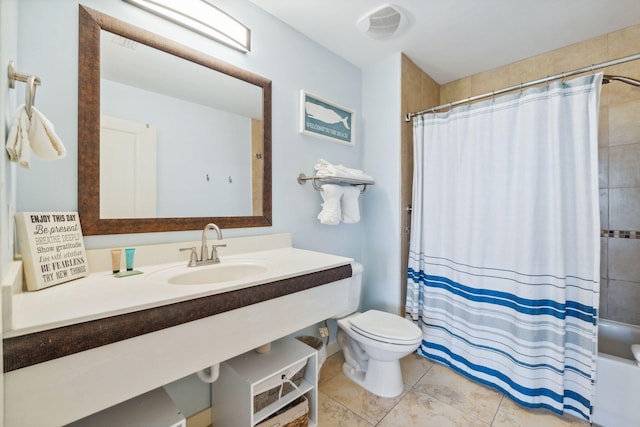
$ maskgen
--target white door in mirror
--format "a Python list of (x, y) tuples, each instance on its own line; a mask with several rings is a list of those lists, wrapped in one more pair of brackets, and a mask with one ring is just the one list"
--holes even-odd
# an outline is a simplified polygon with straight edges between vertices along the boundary
[(100, 173), (100, 218), (141, 218), (156, 217), (156, 156), (157, 148), (156, 128), (150, 125), (131, 121), (109, 116), (102, 114), (100, 121), (100, 162), (101, 170), (109, 171), (108, 175)]

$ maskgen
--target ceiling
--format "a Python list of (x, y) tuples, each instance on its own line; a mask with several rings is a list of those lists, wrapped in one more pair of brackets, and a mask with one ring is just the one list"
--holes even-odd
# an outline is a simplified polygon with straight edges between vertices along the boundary
[[(626, 27), (640, 23), (640, 0), (379, 0), (250, 0), (255, 4), (328, 49), (360, 68), (364, 68), (396, 52), (403, 52), (425, 72), (441, 84), (507, 64)], [(409, 26), (394, 38), (386, 40), (372, 40), (356, 29), (356, 21), (387, 2), (409, 13)]]
[[(101, 38), (100, 53), (101, 78), (133, 87), (174, 98), (174, 102), (178, 100), (199, 104), (241, 116), (262, 119), (263, 97), (262, 88), (253, 84), (206, 67), (141, 43), (101, 30), (100, 34)], [(150, 69), (159, 71), (151, 74)]]

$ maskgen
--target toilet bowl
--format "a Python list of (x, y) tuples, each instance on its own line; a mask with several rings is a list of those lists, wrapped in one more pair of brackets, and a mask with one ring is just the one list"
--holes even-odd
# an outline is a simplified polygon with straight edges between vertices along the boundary
[[(337, 341), (344, 354), (343, 372), (348, 378), (368, 391), (382, 397), (395, 397), (401, 394), (404, 388), (400, 364), (400, 359), (416, 350), (420, 345), (422, 338), (422, 333), (419, 327), (410, 321), (397, 315), (376, 310), (370, 310), (363, 313), (353, 312), (337, 320), (338, 329), (337, 336)], [(361, 287), (363, 267), (359, 264), (355, 264), (353, 269), (352, 286), (357, 289), (358, 301)]]
[(356, 313), (345, 318), (338, 320), (338, 330), (337, 341), (343, 352), (345, 359), (343, 366), (343, 373), (350, 379), (372, 393), (382, 397), (395, 397), (401, 394), (404, 388), (400, 364), (400, 359), (416, 350), (421, 343), (422, 335), (420, 328), (408, 320), (396, 315), (376, 310), (370, 310), (364, 313)]

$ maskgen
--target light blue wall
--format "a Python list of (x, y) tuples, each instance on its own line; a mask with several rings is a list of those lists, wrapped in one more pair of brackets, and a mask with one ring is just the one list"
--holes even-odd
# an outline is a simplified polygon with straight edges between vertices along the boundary
[[(252, 215), (251, 179), (251, 118), (112, 81), (101, 79), (101, 113), (107, 115), (153, 126), (157, 129), (156, 149), (157, 216), (170, 217), (197, 216), (218, 216)], [(184, 146), (188, 140), (189, 147)]]
[[(399, 187), (395, 175), (399, 166), (394, 158), (399, 132), (394, 135), (393, 122), (400, 114), (385, 118), (400, 91), (386, 87), (388, 78), (398, 77), (392, 70), (395, 59), (372, 68), (363, 86), (363, 74), (358, 68), (325, 49), (245, 0), (218, 0), (216, 4), (252, 29), (252, 51), (247, 54), (239, 53), (166, 22), (119, 0), (83, 0), (82, 4), (185, 44), (272, 80), (273, 108), (272, 125), (273, 147), (273, 227), (223, 230), (226, 237), (291, 231), (296, 247), (348, 256), (364, 262), (368, 278), (381, 274), (370, 289), (381, 295), (366, 299), (366, 304), (396, 311), (397, 282), (383, 283), (391, 271), (397, 272), (397, 256), (387, 255), (397, 249), (397, 228), (389, 205), (394, 197), (390, 193)], [(77, 146), (77, 110), (78, 0), (28, 0), (19, 2), (18, 59), (19, 68), (42, 77), (42, 86), (37, 89), (36, 107), (51, 120), (68, 151), (67, 159), (47, 163), (34, 159), (31, 170), (18, 170), (17, 211), (65, 211), (77, 209)], [(295, 181), (298, 173), (313, 174), (313, 166), (320, 158), (364, 170), (375, 177), (378, 184), (369, 188), (360, 199), (362, 219), (357, 225), (322, 226), (315, 218), (320, 209), (321, 195), (308, 184), (301, 186)], [(298, 131), (299, 93), (301, 89), (335, 102), (356, 112), (356, 145), (352, 147), (302, 135)], [(86, 247), (132, 246), (151, 243), (199, 239), (200, 230), (187, 232), (155, 233), (108, 236), (86, 236)], [(208, 387), (191, 376), (166, 387), (187, 416), (209, 405)], [(17, 93), (20, 103), (25, 92), (21, 86)], [(365, 108), (363, 104), (372, 102), (381, 104)], [(3, 245), (8, 242), (3, 234)]]
[(402, 232), (400, 219), (401, 171), (400, 145), (401, 107), (401, 54), (397, 53), (363, 70), (363, 109), (366, 122), (364, 136), (366, 143), (363, 149), (363, 168), (375, 174), (377, 184), (362, 198), (362, 209), (367, 212), (367, 248), (363, 253), (364, 274), (363, 305), (365, 309), (372, 308), (399, 314), (401, 306), (405, 303), (400, 301), (400, 237)]
[[(362, 167), (363, 142), (361, 122), (356, 125), (358, 138), (355, 148), (298, 134), (298, 92), (303, 89), (356, 111), (359, 119), (362, 110), (361, 73), (359, 69), (308, 39), (247, 1), (216, 1), (218, 6), (237, 18), (252, 30), (252, 51), (247, 54), (239, 53), (153, 16), (120, 0), (84, 0), (82, 4), (186, 44), (272, 80), (273, 96), (273, 227), (224, 230), (224, 236), (292, 232), (295, 246), (362, 259), (364, 230), (368, 215), (364, 212), (362, 223), (354, 225), (324, 226), (315, 219), (320, 209), (321, 196), (308, 185), (301, 186), (295, 181), (299, 172), (311, 174), (315, 163), (319, 158), (353, 167)], [(18, 62), (21, 68), (41, 76), (43, 83), (37, 90), (36, 105), (54, 124), (69, 153), (66, 159), (47, 163), (35, 160), (32, 169), (18, 172), (17, 210), (77, 210), (77, 83), (78, 0), (27, 0), (19, 3)], [(87, 247), (105, 247), (197, 239), (200, 231), (107, 236), (88, 236), (85, 240)]]
[[(13, 239), (11, 238), (13, 227), (12, 209), (15, 204), (15, 193), (12, 189), (15, 184), (16, 174), (14, 164), (9, 163), (7, 151), (2, 148), (0, 152), (0, 278), (2, 278), (7, 265), (13, 258)], [(8, 80), (5, 67), (9, 60), (15, 60), (17, 53), (17, 17), (18, 11), (17, 0), (0, 0), (0, 62), (3, 68), (0, 72), (0, 88), (8, 88)], [(13, 114), (17, 105), (15, 90), (4, 90), (0, 91), (0, 115), (2, 119), (0, 127), (0, 139), (3, 148), (7, 137)]]
[[(11, 237), (13, 229), (12, 207), (15, 203), (13, 187), (15, 183), (15, 166), (9, 163), (6, 151), (0, 147), (0, 280), (5, 273), (6, 268), (13, 258), (13, 241)], [(16, 36), (17, 32), (17, 0), (0, 0), (0, 63), (4, 68), (10, 59), (15, 59), (17, 52)], [(6, 70), (1, 70), (0, 75), (0, 102), (0, 117), (2, 118), (0, 128), (0, 140), (3, 144), (6, 140), (8, 127), (16, 105), (15, 91), (3, 89), (8, 87), (8, 81)], [(0, 426), (4, 425), (2, 421), (4, 417), (4, 382), (3, 373), (0, 372)], [(2, 345), (0, 341), (0, 356), (2, 356)], [(0, 294), (0, 311), (2, 306), (2, 298)], [(0, 315), (0, 327), (3, 327), (2, 322)], [(0, 333), (0, 338), (4, 338), (4, 334)]]

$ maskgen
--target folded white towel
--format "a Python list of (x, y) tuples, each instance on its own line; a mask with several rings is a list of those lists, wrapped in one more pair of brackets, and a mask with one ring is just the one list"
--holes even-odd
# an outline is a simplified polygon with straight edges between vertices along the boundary
[(361, 170), (346, 167), (342, 165), (334, 165), (330, 163), (323, 159), (320, 159), (318, 163), (315, 165), (316, 175), (319, 176), (325, 176), (358, 179), (373, 181), (372, 177), (366, 174)]
[(342, 204), (342, 220), (344, 223), (351, 224), (359, 222), (360, 218), (359, 205), (358, 199), (360, 194), (360, 188), (353, 186), (343, 187)]
[(326, 184), (321, 187), (322, 189), (321, 193), (324, 203), (322, 203), (322, 209), (317, 217), (322, 224), (331, 225), (337, 225), (341, 220), (341, 207), (340, 202), (343, 192), (343, 186), (332, 184)]
[(34, 107), (31, 108), (32, 116), (28, 117), (25, 106), (21, 105), (16, 111), (13, 119), (6, 146), (7, 151), (11, 161), (16, 162), (23, 168), (30, 168), (31, 151), (43, 160), (51, 160), (66, 157), (66, 150), (56, 133), (52, 123)]

